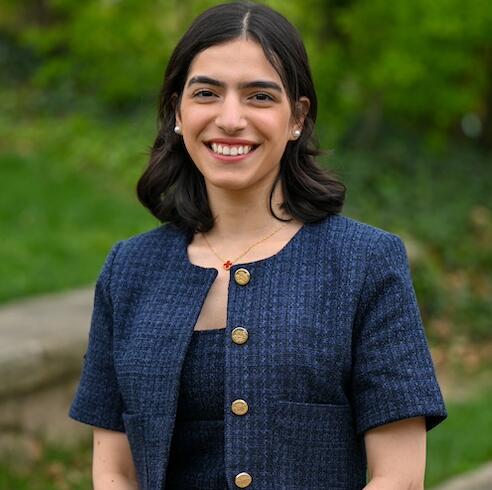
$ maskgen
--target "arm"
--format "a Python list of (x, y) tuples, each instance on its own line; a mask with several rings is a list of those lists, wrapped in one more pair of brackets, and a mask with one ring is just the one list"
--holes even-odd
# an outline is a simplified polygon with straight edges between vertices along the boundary
[(357, 435), (364, 435), (370, 476), (366, 490), (395, 490), (422, 489), (425, 466), (425, 452), (426, 432), (445, 419), (447, 415), (435, 374), (412, 281), (410, 269), (405, 247), (401, 239), (396, 235), (385, 233), (373, 245), (367, 258), (368, 265), (354, 328), (353, 343), (352, 393)]
[(94, 427), (92, 476), (95, 490), (120, 490), (137, 489), (135, 470), (122, 417), (123, 404), (113, 360), (113, 304), (111, 296), (111, 281), (113, 264), (119, 248), (119, 242), (111, 250), (106, 259), (96, 284), (88, 346), (84, 360), (81, 378), (69, 414), (74, 419)]
[(93, 434), (93, 458), (92, 473), (94, 490), (138, 490), (138, 486), (135, 468), (126, 434), (121, 432), (95, 428)]
[(386, 424), (367, 431), (364, 436), (368, 464), (369, 482), (363, 490), (424, 490), (426, 447), (426, 430), (424, 417), (414, 417)]

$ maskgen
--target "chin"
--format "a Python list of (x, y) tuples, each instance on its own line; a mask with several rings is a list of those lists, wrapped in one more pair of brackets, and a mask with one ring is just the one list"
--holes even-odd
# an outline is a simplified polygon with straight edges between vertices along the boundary
[(209, 182), (213, 187), (231, 191), (239, 191), (247, 189), (251, 187), (251, 183), (247, 180), (227, 177), (217, 178), (204, 179)]
[(240, 191), (248, 188), (249, 186), (243, 183), (235, 181), (236, 182), (226, 181), (223, 181), (212, 184), (217, 188), (219, 188), (224, 190), (233, 191)]

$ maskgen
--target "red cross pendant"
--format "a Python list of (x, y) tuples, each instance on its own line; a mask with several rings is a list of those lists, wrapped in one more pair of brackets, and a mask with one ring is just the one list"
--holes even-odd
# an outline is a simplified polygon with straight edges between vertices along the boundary
[(225, 270), (229, 270), (232, 267), (233, 263), (229, 260), (227, 260), (223, 265), (223, 266)]

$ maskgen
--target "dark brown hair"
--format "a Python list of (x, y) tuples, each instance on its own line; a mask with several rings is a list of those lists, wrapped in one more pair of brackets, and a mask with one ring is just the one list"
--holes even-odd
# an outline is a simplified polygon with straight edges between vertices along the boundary
[(197, 54), (211, 46), (242, 38), (252, 39), (261, 45), (266, 57), (277, 71), (285, 87), (291, 106), (292, 114), (297, 115), (295, 102), (305, 95), (310, 101), (309, 111), (305, 118), (301, 138), (288, 142), (280, 164), (280, 170), (270, 192), (270, 212), (277, 218), (272, 209), (271, 200), (275, 186), (280, 180), (285, 201), (280, 207), (295, 218), (304, 222), (315, 222), (328, 215), (340, 212), (344, 203), (346, 188), (333, 174), (318, 165), (314, 158), (322, 153), (313, 132), (317, 113), (317, 100), (306, 51), (298, 31), (285, 17), (267, 6), (246, 2), (234, 2), (219, 5), (206, 10), (194, 21), (175, 48), (168, 63), (160, 95), (158, 118), (158, 133), (150, 153), (150, 162), (136, 185), (139, 200), (160, 222), (171, 222), (191, 234), (197, 231), (207, 232), (214, 226), (214, 220), (208, 202), (204, 179), (187, 152), (181, 137), (174, 133), (175, 111), (179, 104), (191, 63)]

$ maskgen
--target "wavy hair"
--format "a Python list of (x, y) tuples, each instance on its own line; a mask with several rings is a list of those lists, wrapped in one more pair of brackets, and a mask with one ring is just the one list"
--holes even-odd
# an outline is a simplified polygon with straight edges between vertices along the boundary
[(299, 118), (296, 102), (304, 95), (311, 101), (300, 138), (288, 142), (280, 163), (280, 169), (270, 191), (270, 213), (281, 221), (287, 221), (275, 215), (271, 202), (275, 186), (281, 182), (284, 200), (280, 207), (295, 218), (304, 222), (315, 222), (328, 215), (340, 212), (344, 203), (346, 188), (331, 171), (326, 170), (317, 164), (315, 157), (321, 154), (314, 130), (317, 113), (317, 98), (304, 44), (296, 28), (281, 14), (264, 5), (247, 2), (234, 2), (218, 5), (207, 10), (197, 17), (176, 46), (169, 60), (159, 98), (158, 123), (158, 133), (150, 152), (149, 162), (137, 184), (138, 199), (161, 223), (170, 222), (189, 233), (210, 231), (214, 224), (214, 218), (210, 210), (204, 178), (190, 157), (180, 136), (174, 133), (175, 119), (175, 109), (179, 106), (190, 65), (197, 54), (212, 46), (241, 38), (252, 39), (261, 45), (266, 57), (278, 73), (285, 87), (294, 117)]

